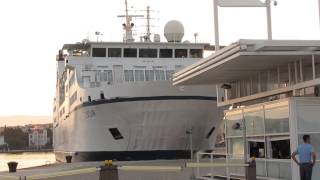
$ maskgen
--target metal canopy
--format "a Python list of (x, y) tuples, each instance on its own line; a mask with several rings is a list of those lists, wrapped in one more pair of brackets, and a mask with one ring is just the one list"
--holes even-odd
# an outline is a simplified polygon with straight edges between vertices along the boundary
[[(285, 40), (240, 40), (238, 42), (224, 48), (205, 59), (182, 70), (174, 74), (173, 84), (176, 85), (210, 84), (215, 84), (232, 82), (250, 77), (251, 76), (256, 76), (259, 71), (264, 71), (283, 66), (296, 60), (311, 60), (311, 55), (320, 55), (320, 41)], [(320, 57), (316, 57), (316, 61), (320, 61)]]

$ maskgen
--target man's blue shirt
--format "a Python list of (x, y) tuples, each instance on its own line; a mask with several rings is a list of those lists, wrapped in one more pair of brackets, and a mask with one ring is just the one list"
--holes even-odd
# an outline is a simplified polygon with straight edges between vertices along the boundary
[(296, 151), (299, 156), (300, 163), (311, 163), (312, 152), (314, 152), (313, 147), (312, 145), (307, 143), (302, 143), (304, 144), (299, 145), (297, 151)]

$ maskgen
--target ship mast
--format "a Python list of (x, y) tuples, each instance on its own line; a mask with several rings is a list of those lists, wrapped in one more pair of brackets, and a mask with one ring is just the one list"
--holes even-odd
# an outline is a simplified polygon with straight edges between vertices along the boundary
[(134, 42), (134, 40), (132, 30), (134, 26), (134, 22), (133, 24), (132, 19), (134, 17), (145, 17), (142, 15), (129, 15), (128, 5), (127, 0), (125, 0), (125, 15), (119, 15), (117, 16), (122, 18), (125, 17), (126, 19), (126, 23), (122, 24), (123, 28), (125, 32), (123, 39), (124, 42)]
[(150, 6), (147, 6), (147, 30), (146, 39), (149, 43), (151, 34), (150, 31)]

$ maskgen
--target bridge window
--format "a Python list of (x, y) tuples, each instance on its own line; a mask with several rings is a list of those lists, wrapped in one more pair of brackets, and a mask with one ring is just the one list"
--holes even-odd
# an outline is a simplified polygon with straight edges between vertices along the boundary
[(133, 82), (134, 81), (134, 77), (133, 70), (125, 70), (124, 73), (125, 77), (125, 81), (129, 82)]
[(165, 80), (165, 75), (164, 70), (155, 70), (155, 74), (156, 80)]
[(188, 49), (187, 51), (187, 49), (175, 49), (175, 58), (187, 58)]
[(137, 49), (135, 48), (124, 48), (124, 57), (137, 57)]
[(121, 48), (108, 48), (108, 57), (121, 57), (121, 50), (122, 52)]
[(203, 50), (201, 49), (190, 49), (190, 57), (193, 58), (202, 58), (203, 56)]
[(106, 57), (106, 48), (92, 48), (92, 56), (95, 57)]
[(144, 81), (145, 79), (144, 75), (144, 71), (142, 70), (135, 70), (135, 81)]
[(145, 70), (145, 77), (146, 81), (153, 81), (154, 79), (154, 70)]
[(160, 49), (160, 58), (172, 58), (173, 56), (173, 50), (171, 49)]
[(146, 58), (157, 58), (157, 49), (139, 49), (139, 57)]

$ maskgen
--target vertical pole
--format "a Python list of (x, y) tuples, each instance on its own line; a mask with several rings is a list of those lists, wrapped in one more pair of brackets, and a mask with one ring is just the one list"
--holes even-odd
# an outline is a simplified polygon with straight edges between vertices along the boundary
[(298, 74), (297, 61), (295, 61), (294, 64), (295, 78), (295, 83), (298, 83)]
[(218, 22), (219, 24), (218, 19), (218, 0), (213, 0), (214, 17), (214, 24), (215, 40), (215, 51), (219, 50), (220, 49), (219, 42), (219, 26)]
[(271, 0), (266, 0), (266, 6), (267, 22), (267, 28), (268, 36), (268, 40), (272, 40), (272, 29), (271, 14)]
[(316, 56), (312, 55), (312, 69), (313, 77), (313, 81), (316, 77), (315, 68), (315, 57)]
[(320, 25), (320, 0), (318, 0), (318, 4), (319, 12), (319, 27)]
[(303, 78), (304, 80), (303, 75), (303, 68), (302, 59), (301, 57), (299, 61), (300, 71), (300, 82), (303, 82)]
[(278, 88), (280, 88), (280, 83), (281, 79), (280, 74), (280, 68), (278, 65), (277, 70), (277, 77), (278, 75), (277, 79), (278, 83)]
[(290, 87), (291, 83), (291, 66), (289, 62), (288, 65), (288, 76), (289, 80), (288, 78), (289, 84)]
[(192, 133), (192, 127), (190, 130), (190, 135), (189, 133), (190, 139), (190, 157), (192, 163), (193, 161), (193, 146), (192, 135), (193, 131)]
[[(201, 158), (199, 157), (200, 155), (198, 151), (196, 154), (196, 162), (198, 163), (201, 161), (199, 159)], [(197, 167), (197, 177), (201, 176), (200, 175), (200, 167)]]

